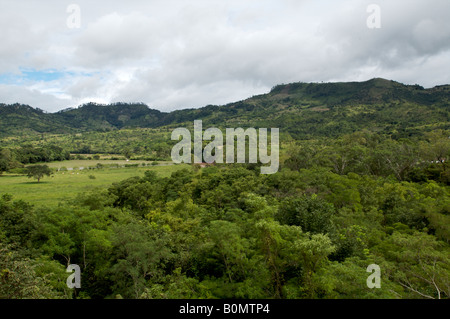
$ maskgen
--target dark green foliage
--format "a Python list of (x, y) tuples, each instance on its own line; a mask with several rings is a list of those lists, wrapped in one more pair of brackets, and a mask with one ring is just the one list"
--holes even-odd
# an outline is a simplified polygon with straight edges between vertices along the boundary
[(35, 226), (32, 221), (31, 214), (32, 210), (32, 206), (22, 201), (13, 201), (11, 196), (7, 194), (3, 194), (0, 199), (0, 228), (5, 237), (4, 242), (7, 243), (15, 243), (22, 246), (26, 246), (33, 230)]
[(277, 218), (281, 224), (293, 225), (300, 226), (304, 232), (319, 233), (328, 233), (331, 229), (331, 218), (334, 211), (334, 207), (322, 199), (321, 199), (315, 195), (309, 196), (305, 196), (287, 199), (281, 204)]
[(39, 268), (43, 267), (42, 263), (28, 257), (21, 251), (15, 250), (9, 245), (5, 245), (0, 242), (0, 299), (58, 299), (64, 297), (62, 293), (57, 291), (51, 284), (55, 273), (46, 273), (43, 277), (39, 273)]

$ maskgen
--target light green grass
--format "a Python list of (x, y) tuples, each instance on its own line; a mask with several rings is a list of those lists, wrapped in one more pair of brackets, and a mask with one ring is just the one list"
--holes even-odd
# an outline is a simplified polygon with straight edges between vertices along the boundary
[[(30, 179), (26, 176), (7, 174), (0, 176), (0, 194), (7, 193), (13, 195), (13, 199), (21, 199), (33, 205), (51, 207), (57, 206), (59, 202), (74, 198), (80, 193), (98, 187), (106, 188), (116, 182), (135, 176), (143, 176), (145, 171), (149, 170), (157, 172), (158, 176), (163, 177), (168, 177), (174, 172), (183, 168), (189, 168), (190, 166), (186, 164), (179, 165), (157, 166), (121, 168), (113, 168), (97, 170), (82, 170), (61, 172), (57, 172), (51, 177), (45, 176), (39, 183), (34, 179)], [(89, 175), (95, 176), (95, 179), (90, 179)], [(62, 166), (70, 167), (65, 165)]]

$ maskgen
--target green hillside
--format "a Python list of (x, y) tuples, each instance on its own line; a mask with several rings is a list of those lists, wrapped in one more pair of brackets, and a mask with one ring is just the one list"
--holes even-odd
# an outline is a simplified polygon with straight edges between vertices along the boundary
[(153, 128), (191, 123), (197, 119), (202, 119), (204, 124), (222, 127), (278, 127), (296, 139), (305, 139), (320, 136), (336, 137), (364, 129), (390, 135), (396, 138), (412, 136), (436, 129), (445, 129), (449, 127), (450, 119), (449, 106), (450, 84), (427, 89), (416, 85), (406, 85), (396, 82), (377, 78), (364, 82), (332, 83), (297, 83), (277, 85), (269, 93), (221, 106), (210, 105), (196, 109), (185, 109), (166, 113), (155, 110), (142, 103), (116, 103), (108, 105), (89, 103), (74, 109), (69, 109), (51, 114), (23, 105), (0, 105), (0, 137), (48, 133), (70, 133), (92, 131), (108, 131), (127, 128)]

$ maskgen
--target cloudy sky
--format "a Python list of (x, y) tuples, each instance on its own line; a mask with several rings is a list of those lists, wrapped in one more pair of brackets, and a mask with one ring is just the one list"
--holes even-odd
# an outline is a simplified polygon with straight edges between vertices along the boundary
[(296, 82), (364, 81), (378, 76), (408, 84), (419, 84), (426, 87), (450, 83), (450, 0), (339, 0), (163, 0), (97, 1), (31, 0), (0, 0), (0, 103), (23, 103), (52, 112), (91, 101), (102, 103), (119, 102), (144, 102), (152, 108), (168, 112), (175, 109), (200, 107), (210, 104), (221, 105), (267, 92), (276, 84)]

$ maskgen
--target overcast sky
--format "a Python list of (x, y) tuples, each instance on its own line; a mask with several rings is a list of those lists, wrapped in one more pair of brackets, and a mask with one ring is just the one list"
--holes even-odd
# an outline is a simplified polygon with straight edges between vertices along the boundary
[[(450, 83), (450, 0), (358, 0), (228, 0), (162, 1), (134, 0), (128, 1), (0, 0), (0, 103), (23, 103), (52, 112), (91, 101), (102, 103), (119, 102), (144, 102), (152, 108), (164, 111), (186, 108), (196, 108), (211, 104), (221, 105), (268, 92), (275, 84), (296, 82), (364, 81), (378, 76), (408, 84), (419, 84), (426, 87)], [(376, 4), (380, 10), (379, 20), (376, 11), (369, 4)]]

